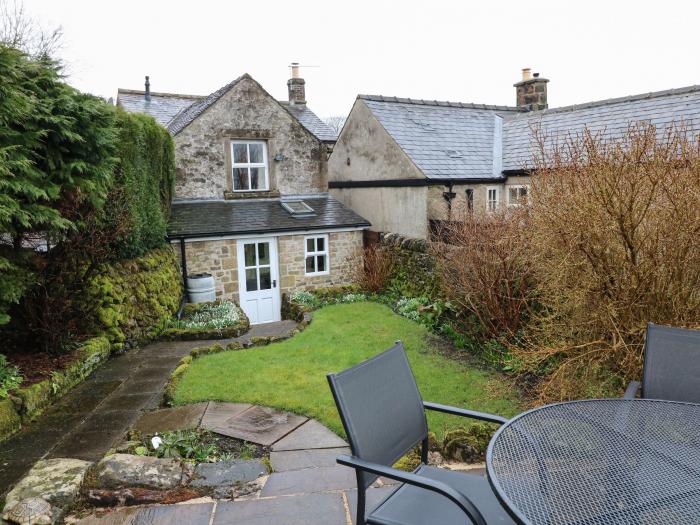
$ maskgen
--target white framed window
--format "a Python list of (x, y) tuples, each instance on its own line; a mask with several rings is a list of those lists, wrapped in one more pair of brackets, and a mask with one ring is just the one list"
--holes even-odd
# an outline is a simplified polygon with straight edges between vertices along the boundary
[(329, 238), (327, 234), (322, 235), (306, 236), (304, 240), (305, 244), (305, 275), (323, 275), (329, 273)]
[(231, 142), (231, 153), (233, 187), (234, 192), (257, 191), (267, 191), (269, 188), (267, 150), (265, 141), (257, 141), (235, 140)]
[(499, 201), (499, 187), (487, 187), (487, 211), (495, 211), (498, 209)]
[(529, 185), (511, 185), (507, 187), (507, 191), (508, 207), (516, 207), (528, 204), (529, 189)]

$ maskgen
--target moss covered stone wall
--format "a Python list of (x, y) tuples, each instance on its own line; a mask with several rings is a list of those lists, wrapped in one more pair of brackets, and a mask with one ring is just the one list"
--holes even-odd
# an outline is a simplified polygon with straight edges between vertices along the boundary
[(386, 289), (390, 294), (405, 297), (420, 297), (435, 298), (440, 296), (440, 286), (437, 274), (435, 270), (435, 262), (429, 251), (429, 246), (427, 240), (406, 237), (398, 234), (389, 233), (381, 235), (379, 245), (390, 256), (392, 263), (392, 272)]
[(88, 286), (86, 301), (94, 305), (93, 331), (107, 337), (114, 350), (148, 341), (154, 338), (178, 309), (182, 296), (182, 277), (172, 249), (167, 246), (149, 252), (143, 256), (114, 263), (104, 267)]

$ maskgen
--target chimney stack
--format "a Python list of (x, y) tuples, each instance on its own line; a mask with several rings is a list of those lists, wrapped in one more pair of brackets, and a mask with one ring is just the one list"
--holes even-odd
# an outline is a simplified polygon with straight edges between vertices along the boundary
[(145, 76), (145, 99), (146, 101), (150, 101), (151, 99), (150, 86), (149, 76)]
[(299, 75), (299, 63), (294, 62), (290, 65), (292, 72), (291, 78), (287, 81), (288, 89), (288, 99), (290, 105), (300, 105), (306, 103), (305, 94), (305, 81)]
[(547, 84), (550, 80), (539, 77), (539, 73), (532, 74), (530, 68), (522, 68), (522, 80), (514, 85), (516, 88), (516, 103), (517, 107), (526, 109), (530, 111), (535, 111), (547, 109), (548, 105), (547, 98)]

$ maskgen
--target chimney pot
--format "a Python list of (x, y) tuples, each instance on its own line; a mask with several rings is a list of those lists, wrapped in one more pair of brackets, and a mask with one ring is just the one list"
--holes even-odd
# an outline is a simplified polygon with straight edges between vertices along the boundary
[(522, 81), (526, 81), (531, 79), (531, 69), (529, 68), (523, 68), (522, 71)]
[(290, 64), (293, 73), (287, 83), (288, 87), (288, 100), (290, 105), (301, 105), (306, 103), (305, 96), (305, 80), (299, 76), (299, 63), (295, 62)]
[(148, 101), (152, 100), (151, 99), (150, 86), (150, 82), (149, 77), (147, 74), (145, 77), (145, 99)]
[(533, 73), (533, 77), (535, 78), (539, 78), (540, 73), (536, 72), (537, 73)]

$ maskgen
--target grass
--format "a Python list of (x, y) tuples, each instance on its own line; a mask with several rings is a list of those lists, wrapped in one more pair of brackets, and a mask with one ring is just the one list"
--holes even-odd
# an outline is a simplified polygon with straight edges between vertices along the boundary
[[(467, 359), (446, 358), (444, 344), (429, 333), (425, 327), (394, 313), (385, 305), (369, 302), (327, 306), (315, 312), (313, 321), (304, 331), (290, 339), (267, 346), (240, 351), (230, 351), (203, 357), (194, 361), (180, 381), (175, 396), (176, 405), (208, 400), (254, 403), (314, 417), (342, 436), (343, 430), (325, 376), (329, 372), (337, 372), (356, 364), (388, 348), (399, 338), (403, 341), (423, 398), (432, 401), (510, 416), (518, 413), (519, 399), (511, 383), (503, 376), (477, 367)], [(448, 430), (469, 425), (468, 420), (442, 414), (428, 413), (430, 428), (440, 437)]]

